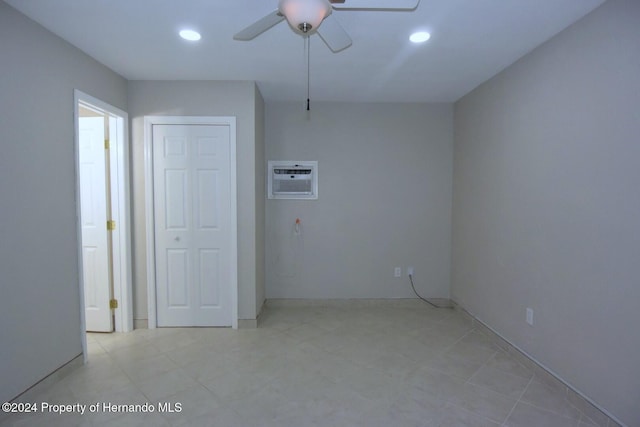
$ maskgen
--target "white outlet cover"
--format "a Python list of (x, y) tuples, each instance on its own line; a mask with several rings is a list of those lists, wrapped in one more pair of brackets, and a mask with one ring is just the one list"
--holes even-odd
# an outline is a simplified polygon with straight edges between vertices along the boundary
[(397, 277), (401, 277), (401, 271), (402, 271), (400, 267), (396, 267), (394, 270), (394, 276)]
[(526, 311), (526, 321), (529, 325), (533, 326), (533, 309), (531, 308), (527, 308)]

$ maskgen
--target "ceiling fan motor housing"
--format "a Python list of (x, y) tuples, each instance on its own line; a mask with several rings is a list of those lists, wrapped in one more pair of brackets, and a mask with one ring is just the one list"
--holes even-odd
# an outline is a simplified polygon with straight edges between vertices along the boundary
[(332, 13), (332, 6), (328, 0), (280, 0), (278, 8), (280, 13), (284, 15), (292, 29), (300, 34), (307, 35), (311, 32), (316, 30), (324, 19)]

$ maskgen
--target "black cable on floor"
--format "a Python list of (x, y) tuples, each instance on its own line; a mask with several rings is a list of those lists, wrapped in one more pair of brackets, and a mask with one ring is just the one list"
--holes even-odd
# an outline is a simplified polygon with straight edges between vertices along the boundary
[(409, 274), (410, 281), (413, 291), (418, 298), (436, 308), (452, 308), (450, 307), (445, 307), (439, 306), (435, 304), (418, 294), (414, 286), (414, 284), (412, 278), (412, 274)]

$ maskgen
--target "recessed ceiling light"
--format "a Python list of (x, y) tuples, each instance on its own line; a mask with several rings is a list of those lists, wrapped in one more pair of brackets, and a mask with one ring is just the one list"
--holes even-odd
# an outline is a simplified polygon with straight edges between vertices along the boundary
[(420, 32), (416, 32), (412, 34), (411, 33), (410, 40), (411, 42), (416, 43), (421, 43), (425, 42), (430, 39), (431, 35), (427, 32), (421, 31)]
[(180, 37), (181, 37), (186, 40), (193, 41), (197, 41), (201, 39), (201, 34), (193, 30), (181, 30), (179, 33)]

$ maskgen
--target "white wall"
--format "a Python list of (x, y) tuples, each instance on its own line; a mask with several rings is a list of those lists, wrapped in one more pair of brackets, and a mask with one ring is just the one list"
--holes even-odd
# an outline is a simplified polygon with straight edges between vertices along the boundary
[[(455, 110), (455, 135), (452, 296), (460, 304), (627, 425), (640, 425), (640, 271), (640, 190), (640, 1), (616, 0), (607, 3), (459, 101)], [(525, 307), (534, 308), (534, 327), (525, 324)]]
[(77, 247), (74, 142), (74, 89), (79, 89), (126, 111), (126, 83), (124, 79), (0, 1), (0, 56), (2, 62), (0, 80), (0, 140), (3, 148), (0, 157), (0, 240), (0, 361), (0, 401), (9, 400), (81, 353), (80, 307)]
[[(266, 214), (266, 244), (267, 298), (414, 298), (405, 273), (406, 266), (414, 266), (416, 288), (427, 297), (449, 297), (453, 110), (451, 104), (387, 104), (313, 103), (309, 118), (301, 103), (267, 103), (266, 120), (266, 144), (267, 160), (317, 160), (319, 164), (319, 200), (268, 200)], [(296, 217), (302, 220), (302, 233), (299, 238), (293, 233)], [(395, 266), (403, 267), (403, 278), (392, 277)]]
[(128, 87), (129, 116), (132, 124), (132, 174), (134, 253), (134, 320), (147, 319), (146, 229), (144, 159), (144, 116), (235, 116), (237, 120), (237, 144), (238, 246), (239, 319), (255, 319), (261, 302), (256, 301), (260, 289), (264, 288), (264, 279), (258, 258), (262, 250), (258, 245), (260, 237), (264, 233), (263, 222), (258, 220), (258, 214), (263, 210), (264, 198), (255, 196), (257, 192), (263, 194), (263, 188), (255, 188), (261, 181), (256, 176), (256, 161), (262, 160), (263, 144), (258, 128), (263, 101), (253, 82), (189, 81), (130, 81)]

